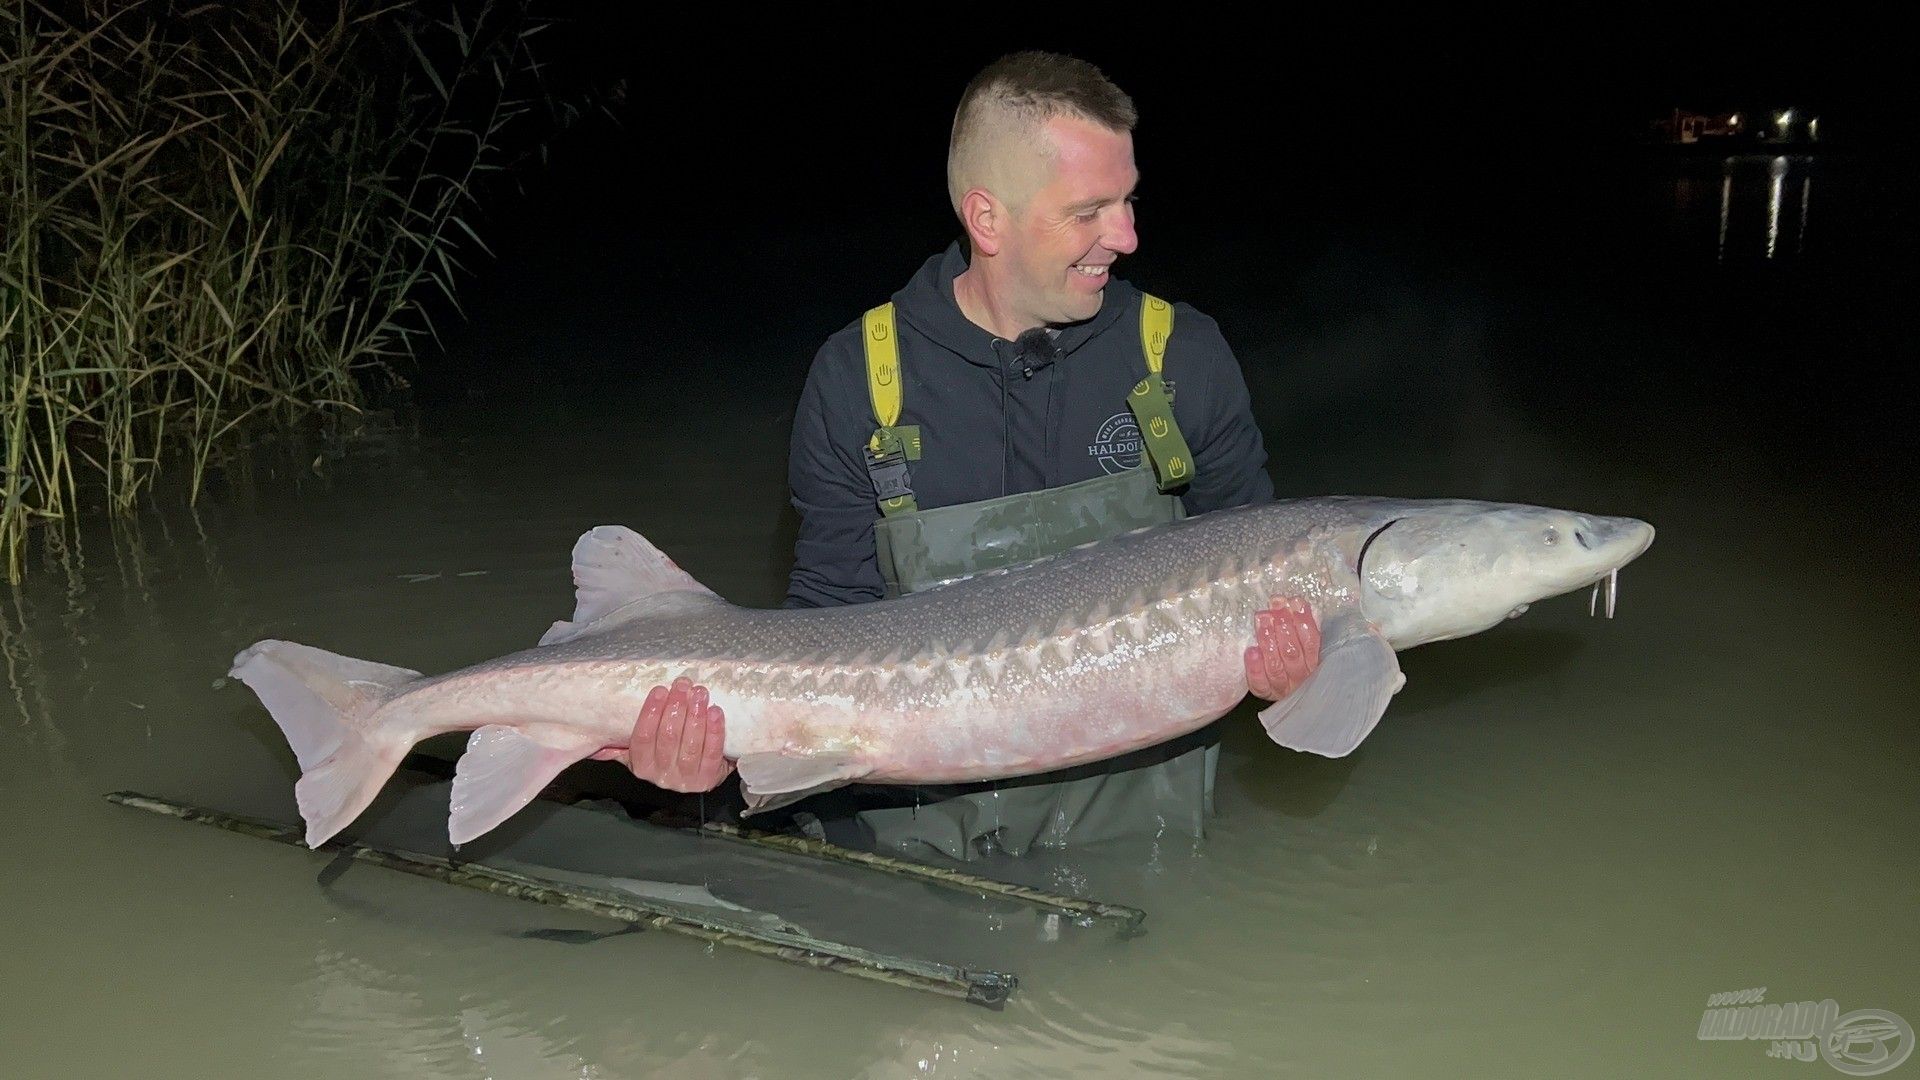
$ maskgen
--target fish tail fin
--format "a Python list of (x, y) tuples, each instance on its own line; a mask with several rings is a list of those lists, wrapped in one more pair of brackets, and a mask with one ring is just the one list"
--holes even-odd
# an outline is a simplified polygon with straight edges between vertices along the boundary
[(317, 848), (366, 809), (416, 740), (412, 731), (382, 720), (378, 715), (385, 703), (422, 675), (417, 671), (361, 660), (286, 641), (263, 640), (236, 655), (230, 674), (251, 688), (267, 708), (294, 751), (303, 773), (295, 788), (299, 810), (307, 825), (306, 843)]

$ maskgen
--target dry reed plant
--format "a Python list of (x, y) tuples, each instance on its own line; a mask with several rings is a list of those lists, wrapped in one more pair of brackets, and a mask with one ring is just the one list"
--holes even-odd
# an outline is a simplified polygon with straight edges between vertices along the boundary
[(294, 0), (241, 4), (0, 1), (0, 373), (0, 431), (0, 540), (10, 581), (21, 580), (24, 547), (34, 527), (72, 523), (83, 492), (99, 492), (112, 510), (128, 512), (164, 467), (181, 469), (190, 498), (198, 499), (214, 451), (269, 423), (358, 410), (432, 328), (423, 299), (435, 289), (453, 303), (459, 254), (484, 248), (468, 222), (485, 173), (504, 168), (518, 119), (539, 103), (520, 88), (540, 75), (527, 40), (542, 26), (512, 0), (444, 5), (430, 15), (426, 3), (320, 5)]

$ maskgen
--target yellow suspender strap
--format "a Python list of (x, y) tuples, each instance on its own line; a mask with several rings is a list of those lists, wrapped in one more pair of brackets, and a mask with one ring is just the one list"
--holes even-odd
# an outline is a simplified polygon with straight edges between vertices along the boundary
[(898, 426), (902, 403), (902, 378), (892, 302), (868, 310), (863, 317), (863, 340), (869, 396), (877, 427), (870, 438), (865, 457), (879, 507), (885, 516), (917, 511), (906, 462), (920, 457), (920, 436), (917, 426)]
[(1142, 436), (1145, 453), (1153, 468), (1158, 489), (1165, 494), (1191, 482), (1194, 468), (1192, 455), (1175, 421), (1163, 376), (1165, 353), (1172, 332), (1173, 312), (1171, 304), (1143, 292), (1140, 329), (1148, 376), (1137, 384), (1129, 395), (1128, 402)]
[(1165, 350), (1172, 331), (1173, 317), (1172, 307), (1164, 301), (1143, 292), (1140, 330), (1147, 366), (1150, 373), (1158, 375), (1163, 373)]
[(902, 400), (898, 347), (894, 334), (893, 305), (889, 302), (867, 311), (863, 317), (865, 354), (868, 386), (874, 415), (880, 427), (889, 428), (898, 423)]

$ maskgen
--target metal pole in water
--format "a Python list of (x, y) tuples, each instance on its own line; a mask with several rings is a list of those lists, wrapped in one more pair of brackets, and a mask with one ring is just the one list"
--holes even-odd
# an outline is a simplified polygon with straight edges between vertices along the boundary
[[(888, 955), (799, 933), (664, 910), (633, 896), (475, 863), (457, 863), (443, 857), (374, 848), (363, 844), (335, 840), (320, 847), (365, 862), (456, 885), (671, 932), (797, 964), (960, 999), (999, 1010), (1019, 983), (1014, 974), (963, 968), (934, 961)], [(297, 827), (164, 800), (127, 790), (105, 796), (116, 804), (304, 848), (303, 831)]]

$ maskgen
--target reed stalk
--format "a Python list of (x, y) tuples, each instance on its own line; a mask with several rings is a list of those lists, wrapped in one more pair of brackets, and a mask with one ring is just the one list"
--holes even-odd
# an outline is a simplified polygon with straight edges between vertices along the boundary
[(428, 305), (443, 298), (457, 310), (456, 279), (468, 250), (484, 250), (470, 221), (486, 173), (506, 170), (523, 138), (517, 124), (541, 103), (524, 89), (539, 76), (528, 41), (543, 25), (517, 0), (473, 0), (323, 5), (293, 0), (245, 4), (0, 0), (0, 433), (0, 544), (9, 581), (21, 580), (26, 544), (36, 527), (71, 527), (84, 502), (128, 514), (166, 469), (180, 469), (188, 500), (198, 500), (222, 449), (268, 427), (363, 410), (372, 394), (407, 384), (400, 369), (432, 327)]

